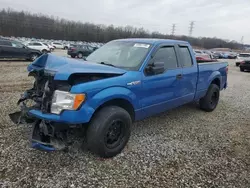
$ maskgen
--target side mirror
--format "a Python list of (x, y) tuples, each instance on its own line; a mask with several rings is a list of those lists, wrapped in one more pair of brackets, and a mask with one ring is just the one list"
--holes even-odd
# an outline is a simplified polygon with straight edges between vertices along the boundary
[(155, 75), (163, 73), (165, 70), (164, 66), (164, 62), (155, 62), (151, 64), (148, 64), (146, 68), (146, 73), (149, 75)]

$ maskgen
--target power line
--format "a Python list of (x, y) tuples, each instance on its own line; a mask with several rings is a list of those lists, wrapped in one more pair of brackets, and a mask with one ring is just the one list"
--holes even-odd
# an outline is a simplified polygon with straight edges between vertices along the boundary
[(172, 26), (172, 30), (171, 34), (174, 35), (175, 35), (176, 25), (177, 24), (173, 24)]
[(189, 27), (189, 36), (192, 36), (193, 31), (194, 27), (194, 23), (196, 22), (192, 21), (191, 20)]

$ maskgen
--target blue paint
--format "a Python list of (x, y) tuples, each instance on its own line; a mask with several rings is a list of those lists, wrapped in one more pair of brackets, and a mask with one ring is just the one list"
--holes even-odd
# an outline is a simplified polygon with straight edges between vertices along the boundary
[(32, 148), (44, 151), (46, 151), (50, 152), (55, 151), (55, 148), (48, 146), (42, 144), (37, 142), (32, 141), (32, 145), (31, 146)]
[[(187, 42), (182, 41), (154, 39), (123, 39), (119, 41), (129, 41), (145, 43), (152, 45), (144, 61), (138, 71), (130, 71), (122, 69), (90, 62), (82, 61), (60, 57), (49, 54), (44, 55), (28, 66), (28, 71), (44, 69), (55, 72), (54, 80), (67, 80), (72, 73), (101, 73), (118, 74), (118, 76), (94, 81), (75, 85), (71, 89), (71, 93), (86, 93), (87, 99), (80, 109), (76, 111), (65, 110), (60, 115), (50, 114), (45, 114), (38, 110), (31, 110), (30, 114), (38, 118), (58, 122), (73, 124), (85, 123), (89, 122), (96, 109), (106, 102), (115, 99), (122, 99), (127, 101), (133, 106), (135, 113), (135, 119), (139, 120), (153, 115), (182, 105), (194, 101), (198, 100), (205, 95), (209, 86), (214, 79), (219, 79), (222, 91), (227, 85), (227, 76), (226, 71), (227, 63), (211, 63), (197, 64), (192, 48)], [(151, 76), (145, 76), (144, 70), (155, 50), (160, 45), (169, 45), (174, 46), (178, 50), (178, 45), (184, 45), (188, 48), (192, 57), (193, 65), (190, 67), (183, 67), (179, 55), (177, 51), (177, 59), (180, 67), (172, 70), (168, 70), (162, 74)], [(175, 76), (182, 73), (183, 78), (178, 80)], [(131, 85), (127, 84), (136, 81), (140, 84)]]

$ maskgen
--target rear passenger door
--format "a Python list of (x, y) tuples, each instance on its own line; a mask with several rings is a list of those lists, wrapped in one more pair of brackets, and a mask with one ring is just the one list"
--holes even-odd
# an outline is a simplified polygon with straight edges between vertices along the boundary
[(195, 62), (195, 59), (191, 58), (194, 57), (191, 53), (193, 52), (190, 46), (188, 45), (180, 45), (177, 47), (178, 51), (178, 57), (180, 64), (181, 62), (182, 70), (182, 78), (180, 81), (180, 87), (179, 94), (181, 97), (182, 102), (183, 104), (186, 103), (193, 101), (195, 96), (197, 84), (198, 76), (198, 69), (197, 64), (193, 63)]
[(147, 69), (148, 65), (153, 63), (160, 62), (164, 62), (164, 67), (165, 71), (163, 73), (151, 75), (144, 71), (144, 77), (142, 80), (142, 84), (141, 105), (146, 117), (166, 110), (180, 105), (178, 102), (179, 94), (178, 90), (180, 90), (180, 81), (182, 73), (182, 69), (179, 64), (176, 55), (176, 50), (174, 45), (164, 45), (158, 47), (152, 55), (152, 59), (148, 63), (145, 70)]

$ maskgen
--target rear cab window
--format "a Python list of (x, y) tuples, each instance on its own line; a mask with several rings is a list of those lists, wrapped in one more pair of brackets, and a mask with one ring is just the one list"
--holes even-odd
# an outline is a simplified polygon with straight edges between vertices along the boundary
[(193, 66), (193, 62), (191, 54), (189, 49), (188, 46), (179, 46), (180, 57), (181, 63), (183, 67), (191, 67)]

